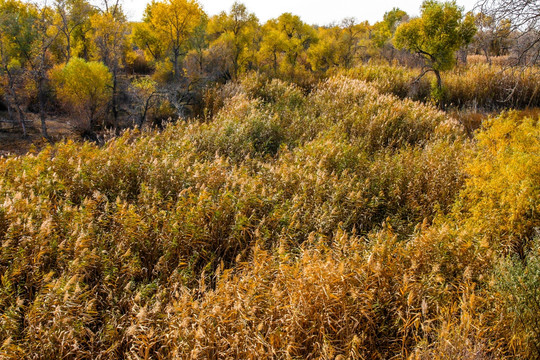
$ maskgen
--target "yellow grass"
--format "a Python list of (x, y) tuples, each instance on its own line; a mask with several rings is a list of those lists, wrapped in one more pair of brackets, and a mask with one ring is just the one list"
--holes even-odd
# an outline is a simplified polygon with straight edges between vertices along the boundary
[[(472, 142), (458, 121), (430, 106), (382, 93), (373, 85), (347, 77), (333, 77), (308, 93), (291, 84), (251, 76), (207, 95), (212, 98), (208, 119), (175, 124), (158, 133), (130, 131), (101, 147), (70, 142), (52, 146), (37, 154), (0, 160), (0, 357), (8, 359), (384, 359), (458, 359), (527, 358), (538, 356), (534, 343), (540, 334), (537, 328), (536, 295), (515, 284), (536, 284), (534, 263), (540, 209), (539, 128), (537, 115), (512, 113), (488, 120)], [(519, 271), (521, 262), (530, 258), (529, 271)]]

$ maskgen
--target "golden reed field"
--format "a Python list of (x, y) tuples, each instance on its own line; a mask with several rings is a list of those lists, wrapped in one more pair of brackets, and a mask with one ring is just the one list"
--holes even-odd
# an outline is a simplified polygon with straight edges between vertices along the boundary
[(458, 121), (431, 106), (381, 93), (373, 85), (348, 77), (335, 77), (321, 83), (307, 95), (295, 85), (278, 80), (268, 81), (254, 75), (215, 90), (213, 104), (222, 104), (212, 119), (171, 124), (160, 132), (128, 131), (103, 146), (68, 142), (50, 146), (38, 153), (0, 159), (0, 310), (1, 355), (6, 359), (214, 359), (288, 358), (293, 359), (458, 359), (535, 358), (539, 353), (540, 215), (540, 132), (538, 117), (513, 111), (490, 117), (470, 139)]
[[(289, 12), (263, 22), (241, 2), (215, 15), (205, 11), (208, 0), (54, 0), (46, 1), (0, 0), (0, 360), (499, 360), (540, 359), (540, 11), (537, 0), (480, 0), (470, 13), (454, 1), (423, 0), (417, 17), (395, 7), (375, 23), (349, 18), (327, 24), (310, 24)], [(134, 14), (134, 5), (147, 4), (144, 13)]]

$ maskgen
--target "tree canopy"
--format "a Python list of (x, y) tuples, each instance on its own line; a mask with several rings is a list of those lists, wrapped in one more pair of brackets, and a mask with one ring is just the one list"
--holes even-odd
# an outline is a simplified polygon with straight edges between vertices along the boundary
[(145, 11), (143, 22), (136, 27), (134, 33), (134, 40), (136, 44), (155, 60), (163, 60), (168, 59), (171, 63), (173, 68), (174, 78), (178, 79), (182, 73), (181, 62), (182, 57), (187, 54), (190, 37), (199, 25), (203, 17), (203, 11), (198, 2), (191, 0), (168, 0), (160, 2), (153, 1), (149, 4)]
[(421, 16), (410, 21), (402, 24), (397, 28), (394, 39), (394, 43), (398, 49), (406, 49), (419, 55), (425, 60), (426, 71), (432, 71), (436, 74), (439, 89), (441, 85), (440, 71), (449, 70), (455, 65), (455, 54), (457, 50), (471, 41), (476, 31), (472, 14), (463, 15), (463, 9), (454, 2), (440, 2), (432, 0), (426, 0), (421, 7)]
[(241, 68), (246, 66), (249, 61), (253, 62), (253, 50), (256, 34), (259, 27), (259, 22), (257, 18), (253, 13), (249, 13), (245, 5), (235, 2), (229, 13), (223, 12), (211, 19), (209, 30), (209, 35), (214, 38), (213, 45), (222, 45), (226, 47), (232, 64), (233, 77), (236, 78)]
[(112, 87), (112, 77), (110, 71), (103, 63), (92, 61), (88, 62), (80, 58), (73, 58), (64, 66), (53, 70), (53, 81), (58, 98), (65, 107), (73, 112), (86, 119), (87, 123), (81, 125), (87, 127), (90, 131), (94, 130), (99, 116), (104, 110), (110, 98)]

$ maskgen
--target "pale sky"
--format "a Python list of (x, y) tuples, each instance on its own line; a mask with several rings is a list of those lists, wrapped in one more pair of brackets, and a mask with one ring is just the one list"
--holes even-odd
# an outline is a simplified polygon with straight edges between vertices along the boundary
[[(310, 24), (325, 25), (334, 22), (338, 22), (347, 17), (353, 17), (360, 21), (368, 20), (372, 24), (382, 19), (385, 12), (397, 6), (412, 16), (419, 15), (419, 10), (422, 0), (405, 0), (401, 1), (393, 0), (244, 0), (240, 2), (245, 4), (250, 12), (254, 12), (261, 22), (277, 17), (285, 12), (290, 12), (301, 17), (303, 21)], [(211, 16), (230, 9), (235, 0), (198, 0), (205, 12)], [(149, 1), (143, 0), (123, 0), (125, 11), (131, 20), (140, 20), (145, 7)], [(466, 11), (472, 10), (477, 0), (456, 0), (457, 4), (464, 7)]]

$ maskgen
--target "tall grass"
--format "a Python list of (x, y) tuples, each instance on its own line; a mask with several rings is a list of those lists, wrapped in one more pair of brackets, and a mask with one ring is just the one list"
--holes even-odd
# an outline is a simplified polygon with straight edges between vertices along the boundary
[[(64, 359), (336, 358), (497, 358), (533, 354), (515, 346), (509, 328), (516, 304), (506, 302), (496, 286), (501, 260), (508, 254), (529, 255), (530, 233), (538, 221), (536, 146), (537, 119), (516, 120), (517, 114), (492, 119), (471, 143), (459, 123), (433, 107), (382, 93), (370, 84), (344, 76), (328, 79), (308, 93), (294, 85), (251, 76), (212, 93), (208, 119), (172, 124), (159, 133), (130, 131), (100, 147), (69, 142), (52, 146), (39, 153), (0, 160), (0, 355), (8, 359)], [(503, 164), (516, 162), (519, 166), (507, 169)]]
[(488, 111), (513, 108), (520, 109), (540, 107), (540, 76), (537, 69), (533, 68), (524, 69), (499, 65), (490, 65), (483, 63), (472, 62), (469, 66), (462, 66), (442, 74), (443, 92), (437, 99), (433, 99), (434, 78), (429, 74), (418, 80), (420, 70), (394, 65), (363, 65), (345, 72), (347, 76), (366, 81), (383, 93), (390, 93), (402, 98), (409, 98), (426, 102), (436, 101), (445, 107)]
[(488, 110), (506, 108), (522, 109), (530, 107), (540, 107), (540, 75), (535, 67), (523, 69), (483, 64), (471, 65), (464, 70), (459, 69), (447, 74), (442, 78), (447, 89), (447, 103), (454, 106), (470, 108), (474, 107)]

